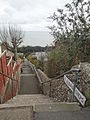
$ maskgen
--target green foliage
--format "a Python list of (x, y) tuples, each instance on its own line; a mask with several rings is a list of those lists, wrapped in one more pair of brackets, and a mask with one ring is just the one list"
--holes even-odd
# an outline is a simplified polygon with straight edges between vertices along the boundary
[[(56, 74), (57, 71), (60, 70), (60, 73), (69, 69), (74, 65), (79, 63), (79, 61), (84, 62), (90, 62), (90, 2), (83, 0), (75, 0), (70, 4), (66, 4), (64, 9), (57, 9), (57, 12), (53, 14), (53, 15), (48, 18), (51, 19), (53, 24), (52, 26), (49, 26), (50, 31), (51, 29), (51, 34), (52, 34), (56, 42), (58, 39), (60, 42), (58, 49), (57, 48), (52, 51), (49, 56), (49, 62), (54, 65), (53, 66), (54, 72), (51, 73)], [(59, 70), (58, 67), (54, 68), (56, 67), (54, 66), (59, 66)], [(50, 64), (49, 66), (51, 67)]]
[(60, 47), (56, 49), (53, 49), (48, 55), (48, 60), (45, 65), (45, 69), (44, 69), (46, 74), (50, 77), (54, 77), (64, 72), (65, 71), (66, 71), (71, 68), (70, 67), (68, 64), (69, 60), (69, 56), (66, 50), (66, 48), (62, 47), (63, 50), (60, 49)]
[(40, 70), (44, 71), (44, 59), (42, 55), (42, 58), (39, 60), (37, 60), (37, 56), (36, 58), (35, 54), (30, 54), (27, 58), (31, 63), (35, 65), (37, 69), (42, 69)]

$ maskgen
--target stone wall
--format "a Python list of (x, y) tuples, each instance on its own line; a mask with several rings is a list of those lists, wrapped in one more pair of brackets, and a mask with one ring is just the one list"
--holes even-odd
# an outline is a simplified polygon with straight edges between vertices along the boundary
[[(40, 77), (42, 82), (49, 81), (49, 79), (44, 72), (43, 72), (39, 69), (38, 68), (38, 73)], [(50, 87), (49, 83), (45, 83), (44, 85), (43, 83), (41, 87), (43, 88), (41, 88), (43, 92), (44, 95), (49, 95), (49, 85)]]

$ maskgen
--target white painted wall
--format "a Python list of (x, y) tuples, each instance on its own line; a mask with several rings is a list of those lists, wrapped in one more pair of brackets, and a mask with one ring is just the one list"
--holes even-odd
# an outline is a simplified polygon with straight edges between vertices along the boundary
[(48, 57), (46, 57), (46, 52), (36, 52), (35, 54), (37, 58), (37, 60), (41, 60), (41, 56), (42, 58), (43, 56), (44, 60)]

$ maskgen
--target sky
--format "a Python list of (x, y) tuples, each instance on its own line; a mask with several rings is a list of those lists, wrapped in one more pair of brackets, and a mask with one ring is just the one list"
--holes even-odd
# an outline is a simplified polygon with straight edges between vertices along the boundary
[(0, 23), (2, 24), (6, 23), (13, 24), (11, 23), (16, 24), (17, 24), (21, 26), (25, 31), (46, 31), (49, 29), (45, 28), (50, 24), (48, 19), (46, 18), (53, 14), (54, 10), (55, 12), (57, 8), (63, 8), (63, 6), (67, 3), (71, 1), (72, 0), (0, 0)]
[(48, 27), (51, 24), (49, 20), (49, 19), (46, 18), (53, 14), (57, 9), (58, 8), (63, 8), (66, 3), (70, 3), (72, 1), (70, 0), (0, 0), (0, 25), (5, 24), (13, 24), (18, 25), (25, 31), (48, 31), (47, 25)]

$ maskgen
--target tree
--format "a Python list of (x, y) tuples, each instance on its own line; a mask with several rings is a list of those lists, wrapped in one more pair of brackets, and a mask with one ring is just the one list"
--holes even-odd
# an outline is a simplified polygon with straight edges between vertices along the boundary
[(6, 49), (10, 49), (11, 48), (14, 53), (14, 59), (17, 60), (17, 49), (23, 41), (24, 34), (23, 33), (20, 29), (20, 28), (17, 27), (13, 25), (9, 25), (8, 27), (4, 27), (6, 26), (2, 27), (2, 29), (0, 31), (0, 41), (1, 39), (2, 43), (5, 43)]
[(9, 33), (11, 41), (12, 46), (14, 51), (15, 56), (15, 60), (17, 60), (17, 49), (19, 45), (20, 47), (20, 45), (23, 41), (23, 39), (24, 35), (20, 29), (14, 26), (9, 25)]
[(69, 54), (71, 55), (71, 54), (74, 49), (75, 54), (75, 58), (76, 57), (82, 61), (87, 61), (88, 59), (89, 54), (90, 50), (90, 1), (80, 0), (73, 0), (73, 1), (70, 5), (69, 3), (65, 5), (65, 9), (64, 10), (60, 9), (57, 9), (57, 12), (53, 14), (53, 16), (48, 17), (53, 20), (53, 26), (50, 26), (49, 29), (51, 30), (51, 34), (54, 36), (55, 40), (59, 40), (60, 42), (60, 44), (64, 44), (68, 49)]
[(2, 43), (2, 45), (4, 45), (7, 50), (10, 49), (9, 42), (9, 35), (8, 31), (4, 25), (0, 30), (0, 39)]
[(58, 60), (62, 66), (65, 66), (64, 70), (70, 69), (72, 66), (79, 63), (79, 61), (84, 62), (90, 62), (90, 1), (82, 0), (73, 0), (71, 4), (69, 3), (66, 4), (64, 9), (57, 9), (57, 12), (54, 12), (52, 16), (51, 16), (48, 18), (52, 21), (53, 25), (48, 27), (51, 31), (51, 33), (53, 36), (56, 42), (58, 39), (60, 42), (58, 52), (59, 50), (58, 54), (60, 57), (59, 56)]

